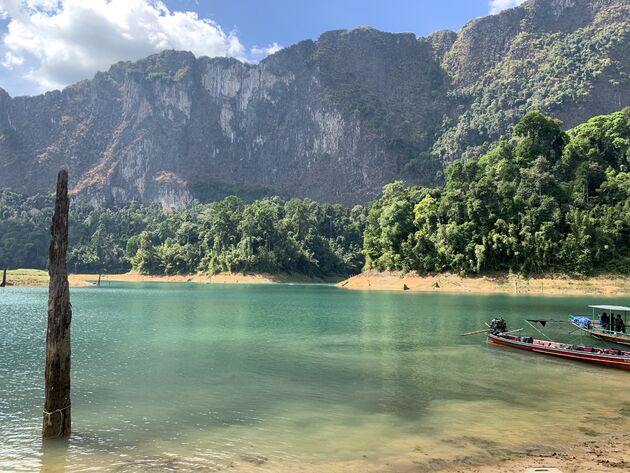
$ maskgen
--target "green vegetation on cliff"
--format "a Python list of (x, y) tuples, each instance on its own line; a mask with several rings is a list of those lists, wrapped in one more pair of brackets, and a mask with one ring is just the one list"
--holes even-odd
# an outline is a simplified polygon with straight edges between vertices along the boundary
[[(460, 31), (451, 49), (445, 54), (443, 65), (453, 79), (456, 88), (451, 93), (453, 99), (466, 110), (445, 121), (447, 127), (435, 142), (433, 151), (447, 161), (477, 157), (487, 151), (529, 110), (539, 110), (559, 118), (573, 126), (597, 114), (617, 110), (628, 104), (628, 60), (627, 45), (630, 38), (630, 4), (614, 0), (565, 2), (553, 0), (536, 0), (497, 15), (478, 19), (471, 22)], [(495, 47), (486, 47), (490, 37)]]
[(446, 169), (446, 183), (444, 189), (406, 188), (399, 181), (386, 186), (382, 198), (372, 204), (367, 219), (364, 242), (367, 267), (382, 270), (416, 270), (422, 273), (448, 271), (475, 273), (494, 270), (526, 272), (543, 272), (558, 271), (581, 274), (602, 270), (630, 274), (630, 108), (610, 115), (595, 117), (566, 133), (561, 130), (559, 121), (531, 111), (514, 128), (512, 141), (504, 141), (481, 158), (457, 162)]

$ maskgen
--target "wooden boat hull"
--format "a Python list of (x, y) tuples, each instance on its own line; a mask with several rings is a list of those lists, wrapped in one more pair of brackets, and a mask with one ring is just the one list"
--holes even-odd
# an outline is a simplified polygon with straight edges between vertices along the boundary
[[(563, 345), (534, 339), (534, 343), (521, 342), (518, 337), (496, 335), (487, 333), (488, 342), (494, 345), (514, 348), (557, 357), (594, 364), (619, 369), (630, 370), (630, 352), (621, 355), (617, 355), (602, 353), (597, 353), (571, 349), (563, 348), (553, 345)], [(544, 346), (547, 342), (550, 346)]]
[(594, 338), (604, 341), (623, 345), (630, 346), (630, 336), (626, 335), (614, 334), (603, 333), (595, 330), (591, 330), (573, 323), (577, 327), (590, 335)]

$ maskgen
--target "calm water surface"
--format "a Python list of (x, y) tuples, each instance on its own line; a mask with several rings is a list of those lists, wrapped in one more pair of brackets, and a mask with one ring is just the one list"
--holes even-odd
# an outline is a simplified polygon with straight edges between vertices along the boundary
[[(307, 285), (221, 285), (112, 283), (101, 288), (73, 288), (73, 435), (69, 443), (54, 443), (44, 449), (40, 440), (47, 288), (6, 288), (0, 292), (0, 471), (224, 471), (394, 471), (483, 462), (526, 450), (595, 436), (615, 430), (629, 431), (630, 394), (628, 373), (487, 346), (481, 336), (459, 337), (459, 333), (480, 328), (492, 315), (505, 315), (511, 328), (520, 327), (527, 316), (561, 318), (603, 299), (430, 294), (370, 293)], [(546, 330), (555, 339), (588, 341), (564, 328)]]

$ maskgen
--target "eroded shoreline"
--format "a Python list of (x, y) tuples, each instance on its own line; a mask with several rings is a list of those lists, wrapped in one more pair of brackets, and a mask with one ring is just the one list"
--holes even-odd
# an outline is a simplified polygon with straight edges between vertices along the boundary
[[(534, 276), (529, 278), (507, 274), (501, 274), (463, 277), (452, 274), (441, 274), (433, 276), (424, 276), (413, 273), (367, 271), (343, 280), (339, 277), (320, 278), (297, 274), (259, 274), (219, 273), (215, 275), (196, 274), (188, 275), (144, 275), (133, 272), (122, 274), (105, 274), (101, 276), (101, 282), (156, 282), (218, 284), (330, 283), (334, 283), (337, 287), (354, 290), (417, 292), (431, 292), (487, 294), (515, 294), (545, 296), (579, 295), (594, 296), (630, 296), (630, 277), (614, 275), (609, 276), (605, 275), (580, 279), (561, 275), (555, 276)], [(46, 271), (27, 269), (20, 269), (8, 271), (8, 285), (21, 286), (43, 286), (48, 284), (48, 275)], [(92, 286), (99, 279), (99, 274), (69, 274), (69, 280), (72, 287)]]
[(563, 276), (535, 276), (528, 278), (520, 276), (505, 274), (463, 277), (452, 274), (443, 274), (432, 276), (424, 276), (413, 273), (367, 271), (340, 282), (337, 286), (345, 289), (358, 290), (424, 292), (470, 293), (489, 294), (517, 294), (542, 296), (553, 295), (557, 296), (568, 295), (623, 296), (630, 296), (630, 278), (621, 276), (609, 276), (605, 275), (580, 279)]
[[(228, 273), (219, 273), (215, 275), (196, 274), (186, 275), (145, 275), (134, 272), (122, 274), (101, 274), (101, 283), (114, 282), (154, 282), (220, 284), (262, 284), (285, 283), (337, 283), (342, 277), (320, 278), (297, 274), (289, 274), (285, 273), (277, 274), (260, 273), (256, 274)], [(44, 286), (48, 284), (48, 275), (46, 271), (29, 269), (8, 270), (7, 281), (9, 286)], [(95, 285), (99, 278), (99, 274), (69, 274), (69, 282), (71, 287), (81, 287)]]

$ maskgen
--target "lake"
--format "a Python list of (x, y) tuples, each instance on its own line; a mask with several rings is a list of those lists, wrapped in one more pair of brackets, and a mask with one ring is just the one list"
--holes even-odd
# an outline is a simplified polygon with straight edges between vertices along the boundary
[[(323, 285), (210, 285), (151, 283), (107, 283), (102, 287), (74, 288), (71, 292), (73, 307), (72, 437), (69, 442), (53, 442), (42, 449), (41, 435), (47, 288), (14, 287), (0, 290), (0, 471), (199, 471), (270, 471), (343, 472), (421, 470), (451, 465), (477, 464), (521, 452), (584, 439), (629, 427), (630, 399), (627, 373), (487, 345), (483, 336), (459, 337), (459, 333), (482, 328), (484, 322), (499, 314), (507, 319), (509, 328), (521, 327), (526, 317), (566, 319), (569, 313), (583, 312), (589, 302), (628, 303), (624, 300), (496, 295), (419, 294), (351, 291)], [(555, 339), (592, 342), (564, 326), (545, 330)]]

